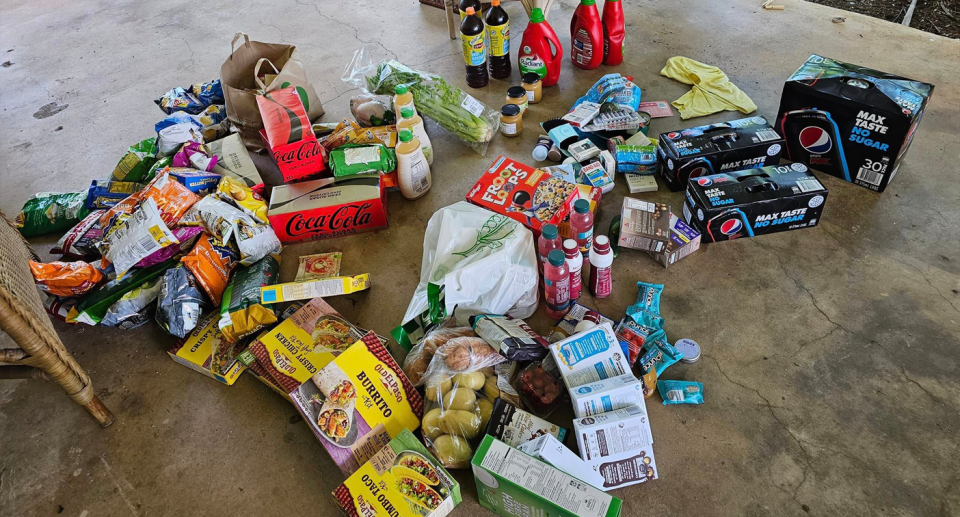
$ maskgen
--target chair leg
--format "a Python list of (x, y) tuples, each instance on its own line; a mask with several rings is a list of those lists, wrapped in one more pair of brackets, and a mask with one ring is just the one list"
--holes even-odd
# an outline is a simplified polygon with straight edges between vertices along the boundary
[(456, 39), (456, 25), (454, 21), (454, 15), (451, 2), (455, 0), (444, 0), (444, 6), (446, 18), (449, 34), (450, 39), (452, 40)]
[(94, 417), (100, 424), (104, 428), (108, 427), (114, 423), (114, 416), (110, 410), (103, 404), (97, 396), (94, 396), (89, 403), (83, 405), (84, 409)]

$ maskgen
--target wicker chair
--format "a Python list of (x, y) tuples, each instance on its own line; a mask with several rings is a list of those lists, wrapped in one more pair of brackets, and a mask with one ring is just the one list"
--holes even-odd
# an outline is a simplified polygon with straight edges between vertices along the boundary
[(95, 395), (90, 378), (66, 349), (57, 334), (44, 308), (28, 265), (29, 260), (36, 259), (36, 255), (2, 212), (0, 212), (0, 271), (0, 329), (12, 338), (20, 348), (0, 349), (0, 379), (21, 378), (42, 378), (56, 381), (77, 404), (81, 405), (104, 427), (111, 425), (115, 417)]

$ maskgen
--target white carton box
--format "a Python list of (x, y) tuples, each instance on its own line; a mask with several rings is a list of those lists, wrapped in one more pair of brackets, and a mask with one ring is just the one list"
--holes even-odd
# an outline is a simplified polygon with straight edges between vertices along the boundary
[(656, 464), (652, 447), (653, 442), (645, 407), (632, 407), (574, 420), (574, 427), (581, 459), (604, 479), (602, 489), (608, 490), (645, 482), (658, 477)]
[(543, 435), (517, 446), (517, 449), (552, 466), (565, 473), (602, 490), (609, 490), (603, 488), (603, 478), (589, 467), (583, 460), (552, 435)]
[(622, 350), (610, 323), (605, 322), (595, 327), (550, 345), (550, 351), (568, 389), (631, 372), (630, 365)]
[(621, 375), (568, 389), (576, 417), (580, 418), (599, 414), (643, 404), (643, 385), (632, 373)]

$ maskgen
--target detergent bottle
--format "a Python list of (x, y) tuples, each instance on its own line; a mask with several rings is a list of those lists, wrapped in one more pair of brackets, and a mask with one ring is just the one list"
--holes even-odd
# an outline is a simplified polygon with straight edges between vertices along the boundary
[(603, 39), (604, 44), (603, 53), (603, 64), (608, 65), (619, 65), (623, 60), (623, 48), (625, 36), (625, 29), (624, 14), (621, 0), (605, 0), (602, 17)]
[(537, 73), (542, 79), (542, 86), (551, 86), (556, 84), (560, 73), (563, 50), (559, 39), (553, 29), (545, 20), (542, 9), (534, 8), (531, 12), (529, 23), (524, 31), (519, 51), (518, 61), (521, 74), (532, 72)]
[(594, 0), (581, 0), (580, 4), (575, 11), (571, 21), (571, 58), (574, 64), (580, 68), (590, 70), (598, 68), (603, 60), (603, 29), (601, 20)]

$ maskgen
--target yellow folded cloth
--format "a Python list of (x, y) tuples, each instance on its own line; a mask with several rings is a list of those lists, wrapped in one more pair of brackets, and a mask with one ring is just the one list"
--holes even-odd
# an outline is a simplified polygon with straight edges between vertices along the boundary
[(682, 120), (711, 114), (726, 110), (734, 111), (738, 110), (747, 115), (758, 109), (752, 100), (735, 85), (728, 78), (719, 68), (702, 63), (686, 57), (677, 56), (669, 59), (660, 73), (664, 76), (694, 87), (671, 104), (679, 110)]

